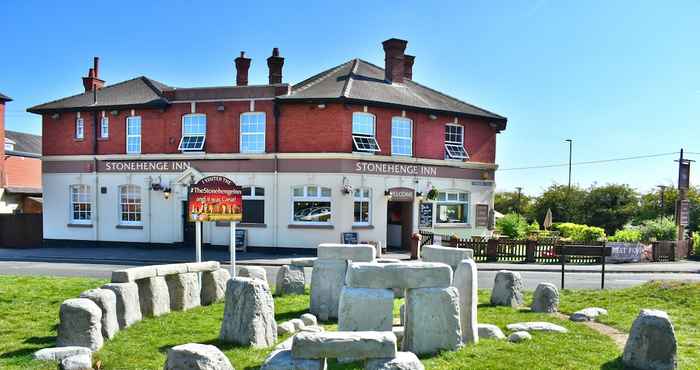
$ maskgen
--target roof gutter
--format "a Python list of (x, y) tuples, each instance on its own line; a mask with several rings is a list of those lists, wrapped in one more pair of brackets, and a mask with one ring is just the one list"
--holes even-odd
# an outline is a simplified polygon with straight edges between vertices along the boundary
[(140, 104), (118, 105), (108, 105), (90, 106), (68, 107), (64, 108), (44, 109), (36, 107), (28, 108), (26, 111), (30, 113), (41, 114), (53, 113), (74, 112), (79, 111), (83, 112), (88, 111), (100, 111), (133, 109), (144, 108), (164, 108), (170, 106), (170, 102), (163, 99), (159, 99), (154, 101)]

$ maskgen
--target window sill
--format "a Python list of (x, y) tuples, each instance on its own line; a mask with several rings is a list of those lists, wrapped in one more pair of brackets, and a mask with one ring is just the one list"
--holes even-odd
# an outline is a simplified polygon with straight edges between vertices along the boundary
[[(240, 222), (235, 225), (240, 228), (265, 228), (268, 226), (264, 223), (244, 223)], [(224, 221), (217, 221), (216, 224), (217, 227), (228, 227), (230, 226), (230, 222)]]
[(76, 142), (82, 142), (86, 139), (82, 138), (74, 138), (73, 140)]
[(288, 227), (290, 229), (334, 229), (334, 225), (316, 225), (312, 224), (308, 225), (300, 224), (289, 224)]
[(374, 226), (372, 225), (354, 225), (350, 228), (355, 230), (370, 229), (374, 229)]
[(466, 223), (435, 223), (435, 228), (472, 228), (470, 224)]
[(101, 141), (108, 141), (109, 139), (109, 137), (100, 137), (96, 140)]
[(119, 224), (115, 226), (118, 229), (143, 229), (143, 225), (133, 225)]
[(86, 224), (88, 223), (82, 224), (84, 223), (69, 223), (68, 222), (67, 227), (84, 228), (92, 228), (93, 226), (93, 224), (92, 223)]

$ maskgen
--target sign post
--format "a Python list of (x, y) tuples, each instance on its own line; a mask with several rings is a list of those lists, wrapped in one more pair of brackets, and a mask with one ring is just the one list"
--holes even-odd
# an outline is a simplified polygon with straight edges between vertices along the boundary
[(197, 262), (201, 262), (201, 252), (202, 236), (201, 223), (215, 221), (228, 221), (231, 225), (230, 257), (231, 271), (231, 276), (235, 276), (235, 246), (236, 240), (235, 235), (236, 223), (242, 219), (242, 189), (229, 179), (222, 176), (210, 176), (202, 179), (195, 184), (190, 186), (188, 200), (189, 208), (189, 222), (196, 222), (196, 256)]

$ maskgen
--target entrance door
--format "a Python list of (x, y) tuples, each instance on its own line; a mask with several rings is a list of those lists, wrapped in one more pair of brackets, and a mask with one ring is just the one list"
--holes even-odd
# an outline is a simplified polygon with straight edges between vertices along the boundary
[(195, 223), (189, 222), (188, 218), (188, 209), (189, 209), (187, 201), (182, 201), (182, 210), (183, 232), (183, 239), (182, 243), (186, 246), (194, 246), (196, 242), (196, 236)]
[(389, 201), (387, 211), (387, 248), (397, 250), (410, 251), (410, 238), (413, 227), (412, 217), (413, 215), (413, 202)]

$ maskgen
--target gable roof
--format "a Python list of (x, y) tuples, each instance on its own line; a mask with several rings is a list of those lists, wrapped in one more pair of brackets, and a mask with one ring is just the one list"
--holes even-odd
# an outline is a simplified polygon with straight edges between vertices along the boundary
[(9, 155), (12, 155), (34, 157), (39, 157), (42, 153), (42, 149), (41, 136), (32, 134), (7, 130), (5, 132), (5, 137), (13, 142), (14, 146), (14, 150), (5, 152)]
[(100, 88), (94, 92), (86, 92), (65, 98), (42, 104), (27, 109), (28, 112), (35, 113), (42, 113), (68, 111), (79, 109), (106, 109), (127, 107), (131, 108), (138, 107), (162, 107), (168, 105), (167, 99), (163, 96), (164, 91), (172, 88), (162, 83), (142, 76), (136, 78)]
[(0, 94), (0, 102), (4, 102), (11, 101), (13, 100), (9, 97), (1, 93)]
[(442, 112), (490, 119), (500, 124), (504, 129), (507, 119), (504, 117), (427, 87), (409, 79), (405, 79), (403, 83), (392, 83), (385, 80), (385, 73), (384, 69), (361, 59), (354, 59), (320, 73), (293, 86), (291, 94), (277, 98), (284, 101), (299, 100), (332, 100), (339, 99), (348, 101), (378, 103), (402, 107), (415, 108), (438, 112)]

